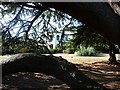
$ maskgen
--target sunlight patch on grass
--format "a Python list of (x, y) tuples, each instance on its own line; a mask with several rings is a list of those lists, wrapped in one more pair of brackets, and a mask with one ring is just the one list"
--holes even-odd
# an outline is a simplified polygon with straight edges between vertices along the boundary
[(3, 59), (11, 57), (13, 55), (7, 55), (1, 56), (0, 54), (0, 59)]
[(102, 56), (98, 57), (100, 56), (77, 56), (73, 54), (54, 54), (54, 56), (61, 56), (68, 61), (75, 64), (80, 64), (91, 63), (104, 61), (108, 61), (108, 55)]

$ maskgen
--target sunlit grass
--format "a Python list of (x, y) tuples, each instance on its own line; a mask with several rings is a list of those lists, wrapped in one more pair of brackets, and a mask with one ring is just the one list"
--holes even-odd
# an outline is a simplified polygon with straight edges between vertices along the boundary
[(0, 55), (0, 59), (3, 59), (11, 57), (13, 55), (2, 55), (4, 56)]
[[(62, 57), (70, 62), (77, 64), (91, 63), (99, 61), (108, 61), (109, 55), (110, 54), (102, 53), (96, 56), (91, 57), (87, 56), (77, 56), (73, 54), (54, 54), (54, 56), (62, 56)], [(3, 59), (5, 59), (10, 57), (13, 55), (3, 55), (5, 56), (0, 56), (0, 60)], [(116, 59), (119, 60), (120, 60), (120, 54), (116, 54)]]

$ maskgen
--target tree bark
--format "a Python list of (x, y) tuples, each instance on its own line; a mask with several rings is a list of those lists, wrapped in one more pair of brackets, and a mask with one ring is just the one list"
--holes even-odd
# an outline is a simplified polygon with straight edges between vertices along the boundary
[(117, 62), (116, 58), (116, 54), (115, 56), (116, 52), (116, 49), (114, 44), (110, 42), (109, 42), (108, 46), (109, 44), (109, 57), (110, 55), (109, 62), (111, 64), (115, 64), (115, 65), (119, 63)]
[(42, 55), (38, 55), (40, 56), (33, 54), (18, 54), (10, 58), (5, 60), (1, 60), (1, 64), (0, 65), (2, 65), (2, 74), (3, 76), (14, 73), (19, 72), (33, 72), (42, 73), (53, 76), (61, 80), (67, 84), (72, 89), (84, 89), (87, 90), (85, 89), (99, 90), (97, 89), (103, 90), (107, 90), (107, 89), (93, 80), (84, 75), (82, 72), (77, 69), (75, 65), (60, 57), (48, 56)]
[[(120, 15), (116, 13), (115, 12), (109, 3), (101, 2), (91, 2), (93, 3), (87, 2), (79, 2), (75, 3), (77, 2), (68, 3), (64, 2), (64, 3), (51, 2), (49, 3), (41, 3), (44, 5), (48, 7), (51, 7), (66, 13), (72, 16), (78, 20), (83, 22), (87, 24), (88, 26), (93, 28), (99, 33), (112, 42), (117, 43), (115, 44), (120, 45)], [(113, 8), (119, 10), (116, 12), (120, 11), (120, 6), (117, 4), (115, 2), (115, 5), (117, 5), (118, 9), (115, 7)]]

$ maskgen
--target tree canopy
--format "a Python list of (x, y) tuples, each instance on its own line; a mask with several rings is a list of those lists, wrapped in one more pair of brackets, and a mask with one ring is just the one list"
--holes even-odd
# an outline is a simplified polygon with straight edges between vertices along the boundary
[[(1, 22), (0, 20), (1, 27), (3, 31), (2, 36), (3, 34), (3, 53), (5, 50), (5, 54), (7, 52), (17, 53), (15, 52), (11, 52), (17, 49), (19, 50), (17, 51), (24, 52), (26, 51), (31, 52), (36, 52), (41, 50), (41, 52), (45, 51), (45, 53), (48, 52), (50, 53), (49, 49), (46, 47), (49, 46), (48, 42), (52, 40), (53, 36), (53, 33), (57, 32), (58, 29), (62, 29), (63, 33), (62, 31), (61, 42), (64, 35), (64, 30), (65, 28), (70, 29), (70, 27), (75, 26), (77, 27), (77, 33), (78, 35), (76, 37), (75, 42), (80, 44), (80, 43), (84, 44), (95, 45), (101, 45), (106, 46), (107, 42), (110, 42), (105, 39), (100, 34), (96, 34), (95, 30), (91, 29), (91, 27), (87, 27), (87, 25), (83, 23), (78, 21), (71, 16), (70, 16), (67, 14), (60, 11), (46, 6), (45, 3), (33, 2), (27, 2), (21, 3), (23, 2), (17, 3), (18, 2), (12, 3), (5, 3), (5, 2), (0, 5), (0, 10), (1, 14), (0, 16)], [(35, 49), (33, 50), (27, 50), (31, 48)], [(24, 48), (18, 48), (18, 46)], [(26, 46), (27, 44), (27, 48)]]
[[(46, 47), (48, 43), (47, 42), (51, 40), (53, 36), (53, 33), (57, 32), (58, 29), (61, 29), (66, 27), (78, 25), (79, 23), (78, 21), (67, 14), (61, 12), (52, 8), (49, 8), (44, 6), (40, 3), (2, 3), (1, 7), (0, 5), (1, 17), (1, 22), (3, 33), (3, 49), (5, 44), (6, 46), (7, 44), (7, 50), (8, 48), (11, 41), (11, 44), (15, 45), (16, 41), (17, 39), (28, 42), (28, 41), (31, 42), (31, 38), (33, 42), (34, 41), (36, 40), (40, 44), (36, 46), (43, 46), (41, 47), (45, 46)], [(4, 41), (8, 43), (9, 44), (4, 43)], [(4, 52), (4, 49), (3, 50)]]

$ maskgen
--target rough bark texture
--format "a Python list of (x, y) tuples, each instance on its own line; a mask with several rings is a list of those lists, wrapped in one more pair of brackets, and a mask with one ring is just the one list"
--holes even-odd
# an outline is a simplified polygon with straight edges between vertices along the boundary
[(114, 44), (110, 42), (109, 45), (109, 56), (110, 54), (109, 63), (112, 64), (116, 64), (114, 65), (118, 64), (116, 58), (115, 54), (116, 54), (115, 50), (116, 52), (115, 45)]
[(105, 90), (107, 89), (93, 80), (87, 77), (75, 67), (75, 65), (60, 57), (49, 56), (39, 55), (40, 56), (33, 54), (18, 54), (13, 57), (6, 60), (1, 60), (2, 64), (1, 62), (2, 68), (2, 74), (3, 76), (6, 75), (18, 72), (35, 72), (42, 73), (46, 74), (51, 75), (61, 80), (67, 84), (72, 89), (79, 88), (90, 89), (90, 88), (94, 90)]
[(120, 16), (120, 2), (113, 2), (113, 0), (108, 0), (108, 3), (110, 6), (114, 11), (114, 12)]
[[(78, 3), (74, 2), (75, 3), (71, 2), (73, 3), (43, 3), (43, 5), (45, 5), (49, 7), (52, 7), (68, 14), (79, 20), (84, 22), (89, 25), (89, 26), (93, 28), (102, 35), (104, 36), (109, 40), (119, 45), (120, 45), (120, 18), (119, 14), (116, 13), (117, 12), (119, 12), (120, 10), (119, 10), (120, 8), (112, 7), (113, 5), (117, 5), (117, 7), (120, 7), (120, 6), (116, 4), (118, 3), (111, 4), (103, 2), (91, 2), (93, 3), (87, 2), (76, 2)], [(118, 10), (115, 13), (115, 8), (116, 9)]]

